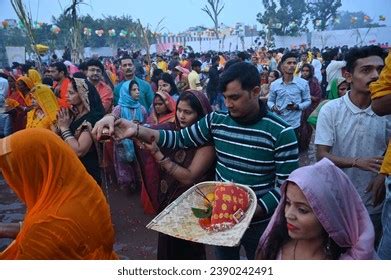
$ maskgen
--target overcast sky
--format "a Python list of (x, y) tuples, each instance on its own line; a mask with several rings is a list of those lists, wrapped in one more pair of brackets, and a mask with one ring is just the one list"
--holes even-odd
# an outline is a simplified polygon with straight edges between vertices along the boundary
[[(129, 15), (136, 19), (140, 19), (144, 25), (149, 23), (154, 30), (158, 22), (163, 18), (164, 19), (161, 25), (167, 28), (164, 32), (170, 32), (177, 33), (186, 30), (189, 26), (203, 25), (209, 27), (213, 25), (211, 19), (200, 9), (208, 2), (204, 0), (101, 0), (85, 0), (86, 5), (81, 5), (80, 12), (83, 14), (89, 14), (95, 18), (110, 15), (116, 16)], [(225, 7), (220, 16), (220, 22), (233, 27), (236, 22), (253, 25), (257, 24), (256, 18), (256, 14), (263, 9), (262, 0), (221, 0), (225, 3)], [(357, 11), (361, 10), (377, 20), (379, 15), (384, 15), (387, 19), (385, 23), (389, 26), (391, 25), (391, 0), (342, 0), (342, 10)], [(60, 14), (63, 8), (68, 6), (71, 0), (23, 0), (31, 11), (33, 20), (41, 21), (50, 23), (52, 15), (57, 16)], [(0, 20), (16, 17), (9, 0), (0, 0)]]

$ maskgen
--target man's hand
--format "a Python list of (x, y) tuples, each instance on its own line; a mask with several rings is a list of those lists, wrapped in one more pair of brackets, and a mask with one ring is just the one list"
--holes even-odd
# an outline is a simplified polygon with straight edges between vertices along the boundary
[(96, 123), (92, 131), (92, 133), (93, 137), (99, 141), (102, 135), (103, 128), (108, 129), (108, 132), (111, 137), (114, 133), (114, 125), (115, 117), (111, 115), (107, 115), (97, 122)]
[(381, 204), (385, 198), (385, 191), (386, 193), (385, 184), (385, 178), (386, 176), (382, 174), (378, 174), (369, 184), (366, 190), (366, 192), (372, 192), (372, 203), (374, 207), (375, 207)]
[(114, 122), (114, 134), (113, 136), (114, 140), (119, 141), (126, 138), (131, 138), (135, 136), (137, 136), (138, 132), (137, 130), (139, 125), (131, 121), (129, 121), (124, 119), (120, 119)]
[(281, 114), (281, 110), (275, 105), (272, 107), (272, 111), (279, 115)]
[(291, 111), (298, 110), (298, 108), (299, 108), (297, 104), (293, 103), (289, 104), (288, 104), (286, 108), (288, 109), (286, 110), (293, 110)]
[(358, 158), (355, 162), (355, 166), (363, 170), (378, 173), (383, 162), (383, 157), (374, 157), (370, 158)]

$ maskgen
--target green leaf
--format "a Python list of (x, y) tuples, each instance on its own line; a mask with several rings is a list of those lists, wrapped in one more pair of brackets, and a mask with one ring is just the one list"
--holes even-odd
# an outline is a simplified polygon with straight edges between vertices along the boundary
[(196, 218), (208, 218), (212, 216), (212, 207), (210, 206), (206, 209), (194, 208), (192, 207), (191, 209), (193, 213)]

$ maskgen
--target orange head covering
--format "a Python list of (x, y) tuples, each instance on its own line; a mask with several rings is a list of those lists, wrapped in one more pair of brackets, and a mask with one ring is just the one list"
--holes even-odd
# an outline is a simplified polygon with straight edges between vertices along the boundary
[(56, 135), (48, 130), (35, 128), (23, 130), (0, 140), (0, 168), (5, 179), (9, 185), (26, 205), (27, 210), (22, 228), (14, 242), (4, 251), (0, 253), (0, 259), (113, 259), (117, 258), (113, 251), (114, 235), (108, 204), (99, 186), (87, 172), (73, 150)]
[(27, 73), (27, 75), (31, 80), (34, 84), (35, 85), (40, 84), (42, 83), (42, 79), (41, 76), (37, 70), (33, 69), (29, 69)]
[(176, 106), (176, 102), (175, 101), (168, 93), (164, 92), (156, 92), (155, 95), (155, 99), (157, 96), (161, 98), (166, 106), (168, 111), (165, 115), (161, 116), (157, 115), (155, 110), (154, 105), (152, 105), (152, 109), (149, 117), (147, 121), (150, 124), (174, 123), (175, 123)]
[(34, 83), (31, 78), (30, 78), (27, 76), (21, 76), (15, 81), (17, 82), (21, 80), (22, 81), (23, 81), (30, 90), (34, 87)]
[[(16, 82), (21, 81), (23, 81), (27, 87), (31, 90), (34, 86), (34, 84), (32, 80), (28, 77), (26, 76), (22, 76), (18, 78)], [(18, 89), (19, 95), (24, 101), (24, 106), (30, 106), (32, 105), (32, 101), (30, 93), (29, 95), (28, 93), (25, 97)]]

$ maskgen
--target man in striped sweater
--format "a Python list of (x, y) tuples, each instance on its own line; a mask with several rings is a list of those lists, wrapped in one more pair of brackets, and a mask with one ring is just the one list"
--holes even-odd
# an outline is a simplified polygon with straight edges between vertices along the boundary
[[(192, 126), (178, 131), (158, 131), (146, 128), (122, 119), (115, 121), (115, 139), (119, 139), (135, 137), (143, 141), (155, 140), (159, 146), (172, 149), (187, 147), (197, 147), (210, 143), (214, 144), (217, 157), (215, 172), (216, 180), (223, 181), (231, 181), (250, 186), (256, 193), (258, 200), (258, 206), (251, 224), (240, 242), (244, 247), (248, 259), (254, 259), (255, 252), (259, 239), (263, 232), (280, 199), (279, 187), (292, 171), (298, 167), (298, 146), (294, 131), (288, 124), (273, 113), (268, 111), (266, 105), (259, 100), (260, 82), (258, 71), (253, 65), (243, 62), (232, 65), (220, 78), (220, 86), (225, 98), (225, 103), (228, 109), (229, 113), (212, 112)], [(218, 259), (239, 259), (240, 246), (238, 247), (216, 247), (216, 254)], [(109, 127), (110, 134), (114, 134), (114, 117), (107, 116), (95, 125), (93, 132), (99, 140), (103, 127)]]

